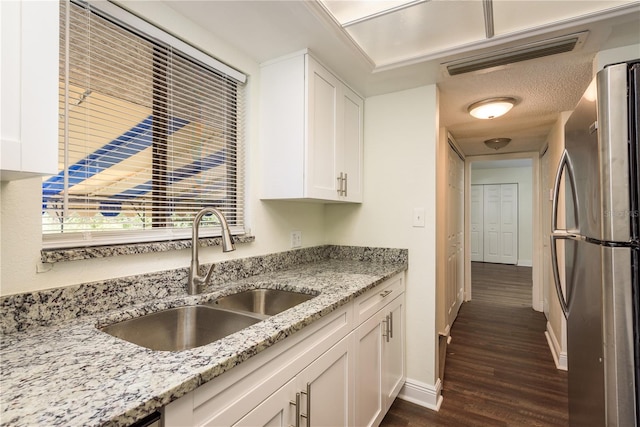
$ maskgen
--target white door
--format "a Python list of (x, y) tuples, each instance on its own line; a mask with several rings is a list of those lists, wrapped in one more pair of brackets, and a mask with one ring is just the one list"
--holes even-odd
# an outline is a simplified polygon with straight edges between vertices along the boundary
[(465, 202), (465, 167), (463, 158), (457, 157), (456, 161), (457, 173), (457, 233), (457, 280), (456, 289), (457, 293), (456, 310), (455, 316), (457, 316), (457, 312), (463, 301), (464, 297), (465, 275)]
[(484, 204), (483, 199), (484, 185), (471, 185), (470, 206), (470, 243), (471, 261), (484, 262), (484, 231), (483, 227), (484, 217)]
[(483, 216), (484, 239), (483, 252), (483, 261), (492, 263), (517, 264), (518, 252), (518, 191), (517, 184), (494, 184), (483, 186), (483, 203), (484, 207)]
[(505, 264), (517, 264), (518, 252), (518, 194), (518, 189), (517, 184), (501, 184), (500, 187), (501, 192), (500, 205), (501, 210), (500, 215), (500, 245), (499, 262)]
[(500, 185), (484, 185), (483, 204), (484, 202), (484, 213), (483, 215), (484, 223), (483, 227), (484, 231), (484, 241), (483, 258), (484, 262), (496, 263), (500, 263)]
[(463, 299), (464, 285), (464, 162), (461, 158), (450, 146), (448, 152), (447, 191), (447, 259), (445, 285), (444, 291), (445, 295), (446, 321), (445, 330), (449, 329), (456, 317)]

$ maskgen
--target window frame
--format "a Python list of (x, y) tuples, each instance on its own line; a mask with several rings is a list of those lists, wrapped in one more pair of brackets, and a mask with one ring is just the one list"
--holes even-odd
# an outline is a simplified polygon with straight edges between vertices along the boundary
[[(188, 58), (188, 60), (212, 69), (228, 78), (237, 81), (236, 95), (242, 98), (242, 104), (246, 99), (246, 75), (193, 46), (124, 9), (112, 3), (102, 0), (61, 0), (75, 3), (120, 26), (145, 39), (167, 45), (179, 55)], [(177, 228), (154, 228), (141, 230), (87, 232), (55, 233), (42, 233), (43, 249), (69, 248), (85, 246), (134, 245), (138, 244), (186, 239), (191, 236), (191, 227)], [(231, 226), (232, 235), (242, 235), (246, 234), (245, 227), (244, 156), (245, 150), (244, 129), (244, 117), (238, 117), (236, 122), (239, 126), (235, 162), (232, 166), (237, 176), (236, 191), (237, 198), (234, 210), (230, 215), (238, 215), (242, 218), (240, 224)], [(200, 234), (203, 237), (215, 237), (221, 234), (219, 227), (203, 227)], [(244, 115), (244, 111), (237, 113)]]

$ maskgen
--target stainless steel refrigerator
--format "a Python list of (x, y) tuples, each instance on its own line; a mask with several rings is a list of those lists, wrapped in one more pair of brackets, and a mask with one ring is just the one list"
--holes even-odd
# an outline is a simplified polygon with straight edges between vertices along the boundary
[[(558, 297), (567, 321), (567, 338), (569, 417), (571, 426), (615, 426), (626, 427), (639, 426), (638, 386), (640, 382), (639, 343), (640, 218), (639, 207), (639, 109), (640, 61), (609, 65), (597, 74), (565, 125), (565, 149), (557, 172), (554, 193), (551, 245), (553, 270)], [(559, 213), (558, 199), (562, 186), (564, 190), (565, 209)], [(559, 251), (564, 254), (564, 274), (560, 274), (557, 260)], [(565, 224), (558, 224), (563, 217)]]

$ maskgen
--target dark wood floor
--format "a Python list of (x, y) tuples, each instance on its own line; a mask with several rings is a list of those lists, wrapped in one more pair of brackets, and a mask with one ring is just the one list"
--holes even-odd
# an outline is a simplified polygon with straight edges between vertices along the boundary
[(472, 263), (472, 301), (463, 304), (451, 331), (452, 340), (447, 349), (441, 409), (437, 412), (397, 399), (382, 423), (382, 427), (447, 426), (481, 427), (494, 426), (568, 426), (566, 371), (557, 371), (544, 335), (546, 321), (544, 315), (531, 309), (531, 268), (494, 264)]

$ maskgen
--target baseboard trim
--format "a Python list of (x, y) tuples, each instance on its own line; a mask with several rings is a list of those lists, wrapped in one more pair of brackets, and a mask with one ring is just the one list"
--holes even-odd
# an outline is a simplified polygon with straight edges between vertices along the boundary
[(557, 339), (549, 322), (547, 322), (545, 334), (549, 346), (557, 369), (567, 371), (568, 369), (567, 356), (566, 352), (562, 352), (560, 344)]
[(428, 384), (415, 380), (407, 379), (398, 396), (399, 398), (432, 410), (438, 411), (442, 402), (442, 397), (441, 393), (442, 389), (442, 384), (440, 379), (437, 380), (435, 385)]
[(533, 264), (532, 260), (525, 260), (519, 259), (517, 263), (518, 266), (528, 267), (532, 267), (533, 265)]

